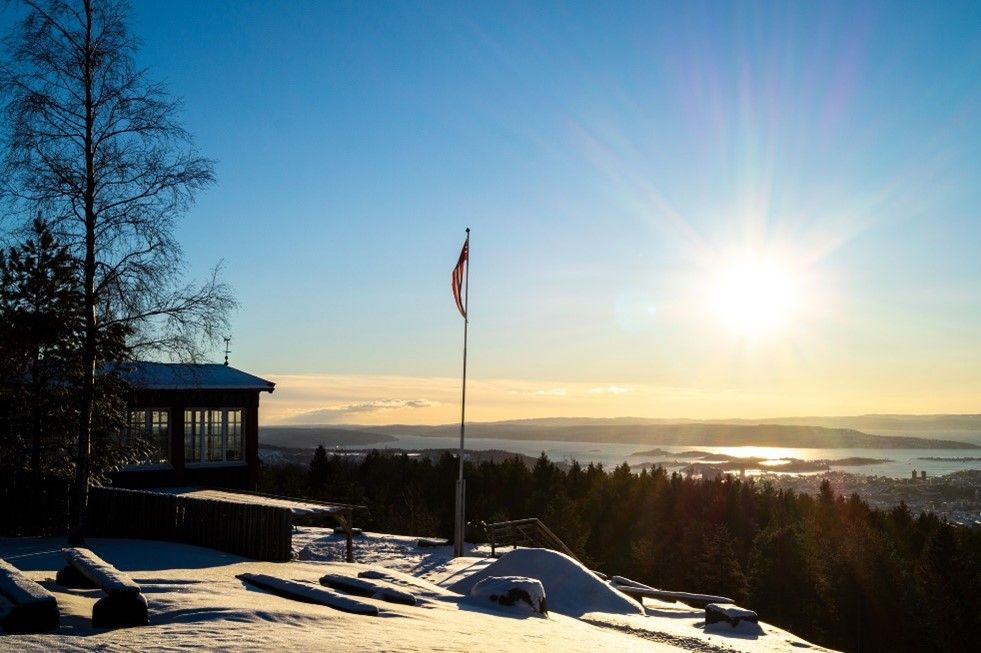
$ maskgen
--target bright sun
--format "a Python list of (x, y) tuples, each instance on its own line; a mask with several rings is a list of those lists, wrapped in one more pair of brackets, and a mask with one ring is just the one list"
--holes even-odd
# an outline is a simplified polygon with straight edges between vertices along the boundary
[(790, 270), (771, 261), (744, 261), (724, 267), (719, 271), (714, 282), (710, 287), (707, 299), (711, 310), (731, 329), (749, 336), (769, 334), (787, 325), (794, 316), (800, 297)]

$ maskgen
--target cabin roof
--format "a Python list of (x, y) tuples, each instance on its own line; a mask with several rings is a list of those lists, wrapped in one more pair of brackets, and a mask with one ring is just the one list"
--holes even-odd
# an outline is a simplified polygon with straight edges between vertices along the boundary
[(214, 390), (247, 390), (272, 392), (275, 387), (274, 383), (232, 367), (217, 363), (170, 363), (135, 361), (115, 365), (115, 371), (131, 386), (138, 389), (161, 390), (205, 389)]

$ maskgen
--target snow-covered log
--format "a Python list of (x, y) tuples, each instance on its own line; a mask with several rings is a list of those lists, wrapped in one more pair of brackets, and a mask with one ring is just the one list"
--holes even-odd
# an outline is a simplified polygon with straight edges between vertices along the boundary
[(92, 626), (96, 628), (115, 628), (145, 626), (149, 624), (148, 605), (139, 585), (128, 576), (103, 560), (89, 549), (79, 548), (62, 549), (62, 555), (68, 563), (67, 567), (58, 572), (55, 581), (65, 586), (74, 587), (85, 586), (80, 581), (85, 580), (106, 592), (107, 596), (94, 603), (92, 614)]
[(11, 607), (0, 621), (4, 631), (8, 633), (39, 633), (59, 628), (59, 612), (55, 596), (42, 586), (24, 576), (19, 570), (0, 558), (0, 594), (11, 603)]
[(141, 587), (127, 575), (106, 562), (89, 549), (79, 548), (62, 549), (62, 555), (69, 565), (94, 584), (110, 595), (136, 595), (141, 593)]
[(284, 579), (262, 574), (243, 573), (237, 576), (242, 581), (270, 591), (283, 597), (308, 603), (320, 604), (340, 611), (367, 616), (378, 616), (378, 610), (376, 606), (355, 600), (326, 588), (316, 586), (306, 583)]
[(417, 602), (415, 596), (380, 583), (361, 578), (357, 578), (336, 574), (328, 574), (319, 579), (320, 584), (336, 590), (355, 595), (379, 599), (388, 602), (406, 605), (416, 605)]

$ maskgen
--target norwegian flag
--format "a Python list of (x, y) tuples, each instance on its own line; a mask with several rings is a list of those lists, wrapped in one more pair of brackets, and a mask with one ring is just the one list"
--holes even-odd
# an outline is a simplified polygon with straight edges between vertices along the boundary
[(456, 305), (461, 315), (465, 318), (467, 317), (463, 299), (462, 291), (466, 265), (468, 265), (469, 247), (469, 235), (463, 246), (457, 263), (452, 272), (451, 279), (451, 287)]

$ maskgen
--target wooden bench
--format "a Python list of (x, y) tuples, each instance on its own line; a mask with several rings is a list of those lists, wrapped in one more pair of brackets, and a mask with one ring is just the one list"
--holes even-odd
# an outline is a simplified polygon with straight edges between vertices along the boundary
[(140, 626), (148, 625), (148, 610), (147, 601), (140, 588), (131, 578), (103, 560), (90, 550), (82, 548), (62, 549), (62, 555), (69, 564), (56, 575), (56, 581), (65, 587), (87, 589), (98, 588), (108, 594), (93, 605), (92, 624), (93, 628), (110, 628)]
[(643, 597), (673, 602), (677, 601), (693, 607), (702, 608), (712, 603), (723, 604), (731, 604), (733, 600), (726, 597), (714, 595), (662, 590), (654, 588), (621, 576), (613, 576), (611, 580), (612, 587), (636, 600), (643, 605)]
[(0, 618), (0, 623), (5, 633), (39, 633), (57, 629), (60, 623), (57, 601), (53, 594), (37, 583), (27, 578), (15, 567), (0, 558), (0, 594), (13, 606)]

